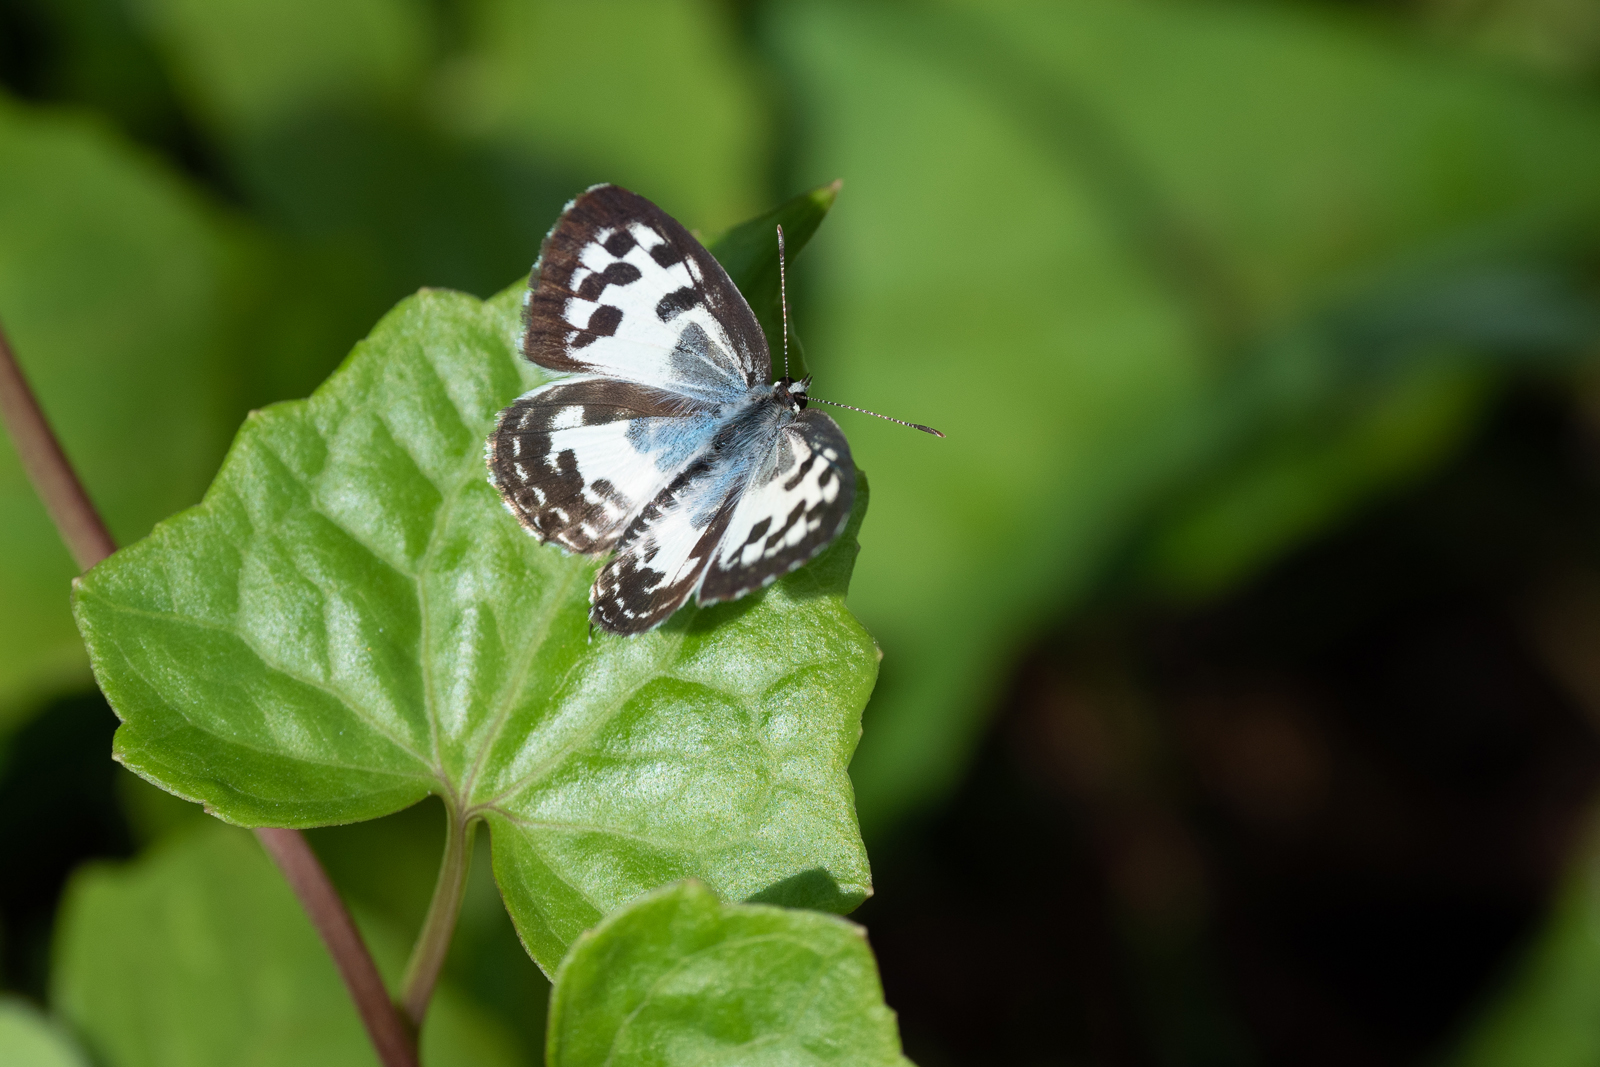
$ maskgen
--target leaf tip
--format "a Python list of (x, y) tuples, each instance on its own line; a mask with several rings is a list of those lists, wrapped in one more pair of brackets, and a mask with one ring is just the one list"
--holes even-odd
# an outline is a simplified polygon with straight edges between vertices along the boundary
[(810, 195), (811, 199), (825, 211), (831, 208), (842, 188), (844, 181), (841, 177), (832, 182), (814, 189)]

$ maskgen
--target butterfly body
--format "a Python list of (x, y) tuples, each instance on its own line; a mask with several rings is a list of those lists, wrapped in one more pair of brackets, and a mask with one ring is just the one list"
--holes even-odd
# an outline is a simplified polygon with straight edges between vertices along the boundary
[(591, 556), (612, 553), (591, 588), (591, 621), (611, 633), (639, 633), (657, 626), (693, 596), (700, 604), (733, 599), (770, 583), (814, 557), (843, 531), (854, 497), (854, 469), (845, 437), (829, 416), (806, 407), (809, 381), (771, 380), (769, 347), (753, 312), (716, 260), (683, 227), (646, 199), (614, 186), (597, 186), (570, 203), (545, 241), (525, 308), (524, 354), (543, 368), (572, 375), (534, 390), (503, 411), (486, 449), (491, 478), (512, 514), (537, 538)]

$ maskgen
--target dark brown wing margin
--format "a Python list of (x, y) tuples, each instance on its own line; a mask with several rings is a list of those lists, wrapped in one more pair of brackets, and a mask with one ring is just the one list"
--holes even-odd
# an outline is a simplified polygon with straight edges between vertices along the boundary
[(581, 250), (603, 231), (626, 227), (629, 222), (643, 221), (664, 238), (671, 250), (660, 253), (662, 264), (690, 258), (704, 287), (706, 303), (736, 346), (736, 357), (751, 362), (744, 370), (748, 387), (766, 383), (770, 377), (770, 352), (756, 317), (719, 262), (678, 222), (646, 198), (618, 186), (608, 184), (591, 187), (568, 206), (544, 241), (532, 280), (532, 291), (524, 309), (523, 353), (531, 362), (556, 372), (579, 373), (595, 369), (580, 358), (582, 349), (574, 344), (579, 334), (588, 333), (569, 324), (561, 314), (567, 301), (576, 295), (568, 285), (580, 263)]

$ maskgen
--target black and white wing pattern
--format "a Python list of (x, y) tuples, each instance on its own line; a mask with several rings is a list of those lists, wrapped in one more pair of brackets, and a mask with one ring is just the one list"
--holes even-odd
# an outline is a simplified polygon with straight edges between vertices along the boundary
[(751, 309), (715, 258), (680, 224), (648, 200), (614, 185), (593, 187), (570, 203), (542, 246), (536, 287), (530, 292), (525, 309), (524, 355), (534, 363), (556, 372), (600, 374), (696, 396), (724, 399), (768, 383), (771, 371), (767, 341)]
[(763, 451), (716, 453), (686, 470), (627, 528), (612, 559), (598, 574), (592, 593), (593, 620), (613, 632), (637, 632), (660, 624), (694, 595), (701, 604), (734, 599), (765, 586), (815, 557), (843, 531), (854, 501), (854, 469), (845, 437), (831, 418), (822, 412), (806, 411), (795, 417), (788, 410), (776, 408), (753, 416), (779, 415), (782, 423), (775, 431), (757, 435)]
[(598, 573), (591, 591), (591, 621), (614, 633), (638, 633), (657, 626), (679, 609), (698, 588), (732, 515), (729, 487), (725, 486), (728, 458), (711, 455), (683, 472), (639, 513), (627, 529), (614, 556)]
[(532, 535), (576, 552), (598, 555), (615, 550), (591, 587), (591, 621), (612, 633), (637, 634), (659, 625), (694, 595), (703, 603), (732, 599), (770, 583), (818, 554), (841, 533), (853, 504), (855, 474), (847, 443), (832, 418), (806, 409), (805, 383), (771, 382), (769, 348), (751, 309), (716, 260), (687, 231), (648, 200), (613, 186), (597, 186), (572, 202), (547, 237), (525, 309), (524, 355), (544, 368), (574, 375), (527, 393), (502, 412), (486, 446), (490, 476), (508, 508)]
[(534, 536), (583, 554), (609, 551), (636, 513), (702, 452), (712, 430), (712, 416), (697, 401), (658, 389), (603, 377), (589, 376), (563, 380), (530, 392), (502, 411), (486, 448), (493, 483), (514, 515)]
[(854, 502), (855, 470), (846, 438), (833, 419), (821, 411), (805, 410), (781, 428), (774, 443), (751, 472), (731, 505), (729, 522), (696, 596), (700, 604), (739, 598), (802, 566), (826, 548), (845, 528)]

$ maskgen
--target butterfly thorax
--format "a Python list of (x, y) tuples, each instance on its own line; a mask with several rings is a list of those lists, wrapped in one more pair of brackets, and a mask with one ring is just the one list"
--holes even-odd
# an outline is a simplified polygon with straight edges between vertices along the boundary
[(795, 415), (807, 408), (808, 399), (807, 394), (811, 379), (807, 378), (797, 381), (784, 377), (772, 386), (774, 398), (778, 405), (787, 409)]

